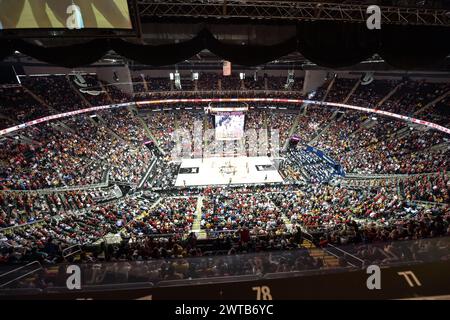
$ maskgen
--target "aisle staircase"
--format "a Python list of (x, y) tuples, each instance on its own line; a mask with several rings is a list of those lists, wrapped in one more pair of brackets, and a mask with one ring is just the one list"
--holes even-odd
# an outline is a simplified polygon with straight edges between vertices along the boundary
[(302, 117), (305, 110), (302, 106), (303, 112), (299, 112), (299, 113), (295, 118), (293, 123), (290, 129), (289, 130), (288, 137), (285, 142), (283, 146), (283, 151), (287, 150), (289, 143), (289, 138), (293, 136), (297, 129), (300, 119), (300, 117)]
[(195, 233), (197, 235), (197, 239), (206, 239), (207, 236), (205, 230), (202, 230), (200, 224), (202, 216), (203, 201), (204, 197), (200, 195), (197, 199), (197, 203), (195, 219), (193, 223), (192, 229), (191, 231)]
[[(154, 208), (161, 202), (163, 198), (161, 197), (159, 197), (150, 207), (150, 208), (138, 216), (137, 216), (128, 223), (129, 225), (131, 222), (138, 221), (139, 221), (148, 216), (150, 211)], [(123, 227), (120, 231), (120, 233), (122, 233), (126, 232), (126, 227)]]
[(145, 131), (147, 136), (148, 137), (152, 140), (154, 144), (162, 155), (165, 155), (165, 153), (163, 149), (160, 146), (158, 142), (152, 133), (146, 122), (142, 116), (137, 112), (137, 108), (136, 111), (135, 116), (141, 124)]
[(389, 91), (385, 97), (384, 97), (377, 103), (376, 108), (377, 110), (381, 106), (393, 96), (405, 83), (406, 82), (401, 82), (395, 86), (390, 92)]
[(342, 103), (345, 104), (347, 104), (350, 98), (353, 94), (358, 88), (361, 82), (361, 80), (358, 80), (351, 90)]
[[(325, 266), (327, 267), (334, 268), (339, 267), (339, 261), (337, 257), (314, 245), (313, 242), (307, 239), (303, 239), (301, 247), (307, 249), (311, 257), (318, 259), (322, 259)], [(282, 216), (282, 220), (289, 230), (292, 224), (291, 223), (288, 217), (283, 213)], [(271, 201), (270, 197), (266, 193), (266, 198)]]
[(146, 122), (140, 115), (136, 105), (129, 105), (127, 108), (132, 117), (136, 119), (144, 130), (146, 137), (152, 140), (155, 146), (162, 152), (158, 144)]
[[(361, 117), (363, 120), (358, 129), (352, 132), (349, 136), (351, 138), (355, 136), (358, 133), (364, 130), (370, 129), (378, 124), (376, 120), (371, 120), (371, 118), (367, 118), (363, 116), (364, 117)], [(383, 97), (376, 105), (376, 109), (378, 109), (396, 93), (404, 84), (404, 82), (401, 82), (398, 84)]]
[(334, 111), (332, 115), (328, 118), (326, 126), (315, 135), (307, 144), (309, 145), (313, 145), (323, 134), (327, 132), (330, 127), (335, 124), (336, 121), (341, 121), (336, 119), (339, 115), (338, 116), (338, 111)]
[(50, 124), (52, 127), (61, 132), (66, 133), (64, 132), (69, 132), (73, 134), (77, 134), (77, 133), (74, 128), (69, 127), (68, 125), (61, 121), (57, 121), (55, 122)]
[(149, 92), (149, 89), (148, 84), (146, 80), (145, 76), (142, 76), (142, 80), (144, 81), (142, 81), (145, 91), (145, 92)]
[(302, 247), (306, 248), (309, 252), (310, 256), (316, 259), (322, 259), (325, 267), (333, 268), (337, 268), (341, 265), (339, 265), (339, 261), (337, 257), (328, 253), (324, 250), (315, 246), (310, 240), (304, 239), (302, 245)]
[(333, 77), (329, 84), (325, 93), (324, 96), (321, 101), (324, 102), (325, 102), (327, 97), (328, 97), (330, 91), (331, 91), (336, 80), (336, 79), (337, 78)]
[(43, 106), (52, 112), (49, 113), (52, 113), (57, 114), (61, 112), (55, 109), (51, 106), (42, 98), (36, 94), (28, 88), (22, 85), (22, 87), (24, 90), (26, 92)]
[(428, 103), (426, 105), (419, 109), (414, 112), (413, 115), (418, 115), (424, 111), (428, 109), (444, 99), (448, 96), (450, 95), (450, 89), (443, 94), (435, 98), (435, 99)]
[(114, 103), (113, 99), (112, 99), (110, 94), (109, 92), (102, 81), (98, 81), (99, 84), (102, 89), (102, 91), (104, 91), (106, 95), (108, 101), (112, 104)]
[[(99, 125), (100, 123), (108, 132), (110, 134), (115, 138), (124, 143), (127, 144), (127, 141), (112, 129), (111, 129), (109, 125), (100, 114), (96, 114), (99, 121)], [(92, 122), (95, 123), (95, 121)]]

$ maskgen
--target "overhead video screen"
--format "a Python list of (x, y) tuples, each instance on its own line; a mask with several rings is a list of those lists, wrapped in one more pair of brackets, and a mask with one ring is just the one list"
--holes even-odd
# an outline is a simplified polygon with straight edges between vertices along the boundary
[(242, 138), (244, 134), (245, 114), (237, 112), (232, 113), (220, 113), (215, 116), (215, 134), (216, 140), (238, 140)]
[(0, 0), (0, 29), (6, 30), (17, 29), (69, 29), (73, 30), (80, 29), (124, 29), (128, 30), (133, 28), (127, 0)]

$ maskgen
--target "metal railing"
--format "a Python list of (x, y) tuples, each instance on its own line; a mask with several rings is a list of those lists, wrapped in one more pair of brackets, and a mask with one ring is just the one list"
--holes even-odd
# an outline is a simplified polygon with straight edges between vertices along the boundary
[(1, 192), (12, 193), (30, 193), (45, 194), (60, 193), (70, 191), (88, 191), (94, 189), (100, 189), (108, 186), (109, 182), (105, 180), (105, 182), (94, 184), (86, 185), (68, 186), (56, 188), (48, 189), (25, 190), (1, 190)]
[(158, 159), (156, 158), (154, 158), (147, 171), (139, 183), (137, 187), (138, 190), (142, 189), (144, 185), (148, 179), (153, 170), (153, 169), (158, 161)]
[[(318, 249), (323, 251), (324, 256), (329, 255), (333, 256), (338, 259), (343, 257), (348, 266), (360, 268), (364, 266), (364, 260), (363, 260), (352, 254), (347, 251), (328, 243), (326, 247), (317, 246), (317, 250)], [(317, 239), (303, 227), (301, 227), (302, 232), (302, 236), (306, 239), (310, 241), (315, 245), (317, 245)]]
[(344, 258), (347, 263), (354, 267), (358, 267), (360, 268), (364, 266), (365, 264), (364, 260), (363, 260), (352, 254), (346, 251), (331, 244), (327, 244), (327, 246), (326, 247), (322, 247), (321, 249), (334, 256), (338, 258)]
[(418, 200), (412, 200), (411, 202), (421, 205), (428, 206), (437, 206), (444, 207), (449, 205), (448, 203), (442, 202), (434, 202)]
[(62, 251), (62, 255), (65, 260), (69, 257), (73, 256), (74, 255), (82, 252), (82, 249), (80, 245), (74, 245), (67, 248), (66, 248)]
[[(34, 261), (25, 265), (14, 269), (5, 273), (1, 274), (0, 275), (0, 288), (2, 288), (12, 283), (22, 279), (31, 275), (43, 269), (42, 265), (38, 261)], [(9, 280), (8, 281), (8, 276), (15, 275), (13, 274), (18, 273), (22, 271), (26, 272), (25, 273), (13, 278)], [(32, 269), (28, 271), (27, 268), (31, 267), (34, 266)], [(3, 279), (6, 279), (6, 282), (2, 282)]]
[(430, 176), (442, 174), (449, 175), (450, 171), (447, 171), (443, 172), (440, 171), (436, 172), (425, 173), (411, 174), (346, 174), (346, 175), (345, 179), (349, 179), (347, 180), (354, 179), (388, 179), (401, 178), (406, 179), (411, 177), (424, 176)]
[[(78, 264), (83, 275), (82, 282), (82, 290), (89, 290), (104, 289), (123, 286), (124, 287), (146, 285), (150, 282), (156, 287), (169, 286), (180, 286), (190, 284), (230, 282), (235, 281), (243, 281), (247, 278), (251, 279), (284, 278), (309, 274), (352, 271), (361, 270), (358, 266), (335, 264), (311, 264), (308, 258), (308, 249), (298, 249), (294, 250), (273, 251), (254, 253), (239, 254), (195, 257), (156, 259), (137, 261), (85, 263)], [(450, 237), (438, 237), (440, 238), (389, 242), (399, 254), (395, 257), (390, 255), (385, 259), (380, 260), (379, 255), (367, 256), (365, 261), (383, 266), (401, 266), (440, 261), (448, 257), (450, 245)], [(40, 270), (42, 266), (38, 263), (34, 262), (26, 266), (9, 271), (0, 276), (0, 278), (6, 279), (0, 287), (0, 295), (5, 294), (12, 295), (16, 290), (22, 290), (20, 285), (2, 288), (6, 285), (23, 278), (27, 275)], [(44, 283), (48, 280), (49, 286), (45, 288), (45, 293), (54, 292), (67, 292), (67, 288), (53, 286), (56, 278), (63, 274), (66, 278), (64, 264), (58, 268), (58, 274), (52, 273), (43, 273), (40, 279)], [(170, 262), (174, 264), (179, 262), (193, 266), (182, 272), (183, 278), (176, 280), (168, 279), (159, 271), (167, 272), (167, 266)], [(384, 250), (385, 243), (371, 244), (351, 244), (340, 249), (350, 258), (349, 252), (362, 246), (366, 249), (371, 248)], [(287, 269), (279, 272), (268, 266), (284, 264)], [(216, 274), (210, 272), (212, 266), (225, 267), (223, 273), (219, 267)], [(362, 263), (362, 259), (352, 255), (355, 259), (352, 264)], [(25, 280), (32, 282), (37, 279), (34, 275)], [(262, 261), (269, 263), (256, 267)], [(335, 254), (329, 254), (337, 257), (339, 249)], [(24, 287), (30, 288), (27, 282)], [(314, 258), (322, 258), (320, 255)], [(195, 270), (194, 274), (189, 270)]]
[[(11, 231), (15, 229), (24, 228), (31, 226), (35, 224), (42, 223), (46, 222), (45, 221), (44, 219), (40, 219), (38, 220), (24, 224), (9, 226), (11, 227), (0, 228), (0, 232), (5, 233), (9, 233), (7, 232)], [(4, 245), (3, 244), (1, 241), (0, 244)]]
[(103, 172), (102, 177), (102, 182), (94, 184), (84, 185), (68, 186), (53, 188), (44, 189), (26, 190), (0, 190), (0, 192), (11, 193), (30, 193), (45, 194), (60, 193), (70, 191), (86, 191), (94, 189), (99, 189), (107, 187), (109, 184), (109, 171), (111, 166), (109, 166), (108, 169)]

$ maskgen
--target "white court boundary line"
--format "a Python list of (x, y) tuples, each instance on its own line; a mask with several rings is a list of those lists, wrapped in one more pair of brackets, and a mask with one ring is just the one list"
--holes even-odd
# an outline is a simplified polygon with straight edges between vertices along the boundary
[(106, 105), (88, 108), (49, 116), (41, 118), (8, 128), (0, 130), (0, 136), (1, 136), (38, 124), (75, 115), (101, 110), (123, 107), (134, 105), (140, 106), (149, 105), (179, 103), (199, 103), (222, 102), (262, 102), (298, 104), (312, 104), (322, 106), (330, 106), (342, 108), (351, 109), (368, 113), (373, 113), (397, 119), (414, 123), (432, 128), (450, 135), (450, 129), (434, 123), (423, 120), (402, 115), (382, 110), (367, 108), (351, 105), (338, 103), (317, 101), (313, 100), (295, 99), (265, 98), (204, 98), (200, 99), (174, 99), (152, 100)]

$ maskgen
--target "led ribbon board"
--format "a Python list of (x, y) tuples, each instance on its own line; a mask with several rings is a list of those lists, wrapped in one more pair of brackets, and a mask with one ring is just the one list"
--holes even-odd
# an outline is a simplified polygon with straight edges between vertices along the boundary
[(386, 111), (338, 103), (314, 101), (313, 100), (293, 99), (265, 98), (206, 98), (202, 99), (174, 99), (152, 100), (125, 103), (93, 107), (55, 115), (44, 117), (15, 126), (6, 129), (0, 130), (0, 136), (31, 126), (38, 124), (79, 114), (87, 113), (100, 110), (118, 108), (133, 105), (135, 104), (139, 106), (168, 104), (179, 103), (199, 103), (222, 102), (261, 102), (298, 104), (300, 105), (304, 103), (325, 106), (329, 106), (355, 110), (369, 113), (373, 113), (425, 126), (445, 133), (450, 135), (450, 129), (434, 123)]

